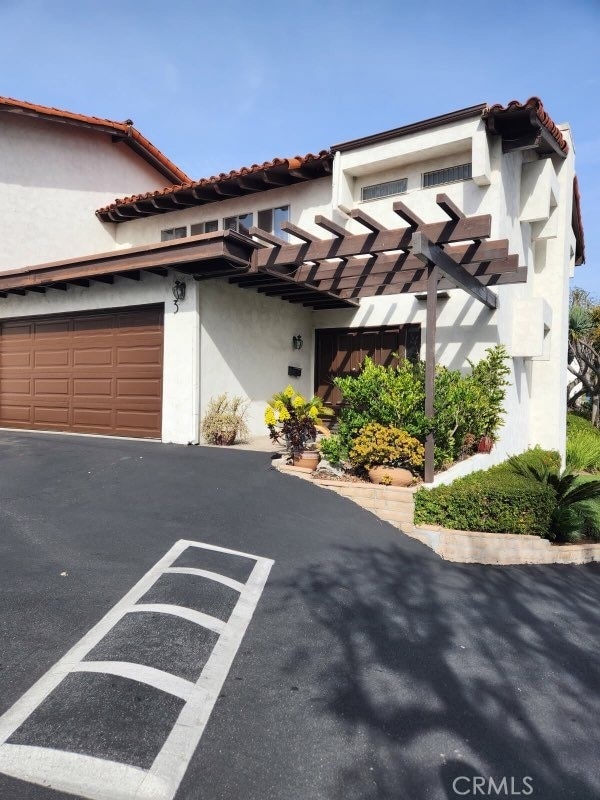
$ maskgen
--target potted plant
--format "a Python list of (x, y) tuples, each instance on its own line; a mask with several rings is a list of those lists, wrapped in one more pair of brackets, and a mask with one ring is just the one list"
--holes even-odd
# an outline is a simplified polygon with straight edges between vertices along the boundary
[(230, 446), (234, 444), (236, 438), (243, 439), (247, 437), (248, 431), (246, 420), (248, 405), (248, 401), (241, 397), (235, 396), (231, 399), (224, 393), (210, 400), (207, 410), (202, 423), (202, 434), (205, 441), (210, 444)]
[(403, 430), (392, 426), (385, 426), (378, 423), (370, 423), (363, 427), (353, 442), (349, 454), (350, 462), (355, 466), (367, 471), (370, 480), (374, 483), (397, 486), (408, 486), (414, 482), (414, 472), (424, 465), (424, 448), (421, 442)]
[(321, 398), (314, 396), (311, 400), (307, 400), (289, 385), (282, 392), (275, 394), (267, 406), (265, 413), (265, 423), (269, 430), (270, 439), (278, 443), (284, 442), (289, 455), (289, 462), (295, 466), (304, 467), (313, 470), (317, 468), (319, 460), (319, 453), (316, 446), (317, 431), (316, 426), (321, 423), (322, 417), (333, 415), (332, 411), (324, 406)]

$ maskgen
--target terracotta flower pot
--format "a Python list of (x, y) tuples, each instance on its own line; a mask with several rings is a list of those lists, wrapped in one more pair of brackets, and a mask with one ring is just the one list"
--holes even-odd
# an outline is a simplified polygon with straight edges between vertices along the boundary
[(307, 451), (301, 451), (293, 454), (292, 462), (294, 466), (306, 468), (313, 470), (316, 470), (320, 457), (318, 452), (306, 450)]
[(404, 468), (381, 466), (377, 466), (368, 470), (369, 479), (374, 483), (402, 487), (406, 487), (412, 484), (414, 477), (410, 471)]
[(490, 453), (492, 449), (494, 443), (492, 438), (488, 436), (482, 436), (479, 441), (477, 449), (477, 453)]

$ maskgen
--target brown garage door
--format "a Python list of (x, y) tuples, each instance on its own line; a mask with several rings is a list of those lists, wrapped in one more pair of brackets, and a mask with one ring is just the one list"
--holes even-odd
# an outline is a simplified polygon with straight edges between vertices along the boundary
[(398, 358), (418, 358), (420, 346), (420, 325), (409, 324), (402, 326), (389, 326), (373, 328), (349, 329), (324, 329), (316, 331), (315, 352), (315, 393), (323, 399), (325, 404), (337, 411), (342, 403), (341, 392), (333, 385), (333, 378), (357, 374), (366, 355), (379, 364), (388, 366), (398, 364)]
[(157, 438), (161, 436), (163, 333), (163, 309), (155, 306), (130, 309), (6, 320), (0, 323), (0, 426), (29, 429), (66, 431)]

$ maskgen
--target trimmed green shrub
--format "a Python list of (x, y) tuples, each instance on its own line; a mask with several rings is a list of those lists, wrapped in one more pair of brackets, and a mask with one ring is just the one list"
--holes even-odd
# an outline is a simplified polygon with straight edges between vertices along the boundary
[[(415, 523), (420, 524), (432, 524), (454, 529), (504, 533), (529, 534), (548, 537), (551, 521), (556, 505), (556, 493), (552, 487), (516, 473), (507, 461), (484, 471), (472, 473), (449, 484), (430, 489), (420, 489), (415, 495)], [(560, 457), (558, 453), (536, 448), (516, 457), (522, 464), (553, 469), (560, 469)]]
[(591, 422), (580, 416), (572, 413), (567, 415), (567, 436), (566, 459), (568, 468), (574, 471), (583, 472), (600, 472), (600, 432)]

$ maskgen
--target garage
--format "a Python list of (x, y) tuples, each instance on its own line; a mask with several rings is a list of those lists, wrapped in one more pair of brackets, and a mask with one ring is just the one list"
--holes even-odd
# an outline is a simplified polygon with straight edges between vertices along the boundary
[(163, 305), (155, 305), (80, 313), (9, 319), (0, 322), (0, 426), (4, 427), (151, 438), (161, 438), (163, 359)]

